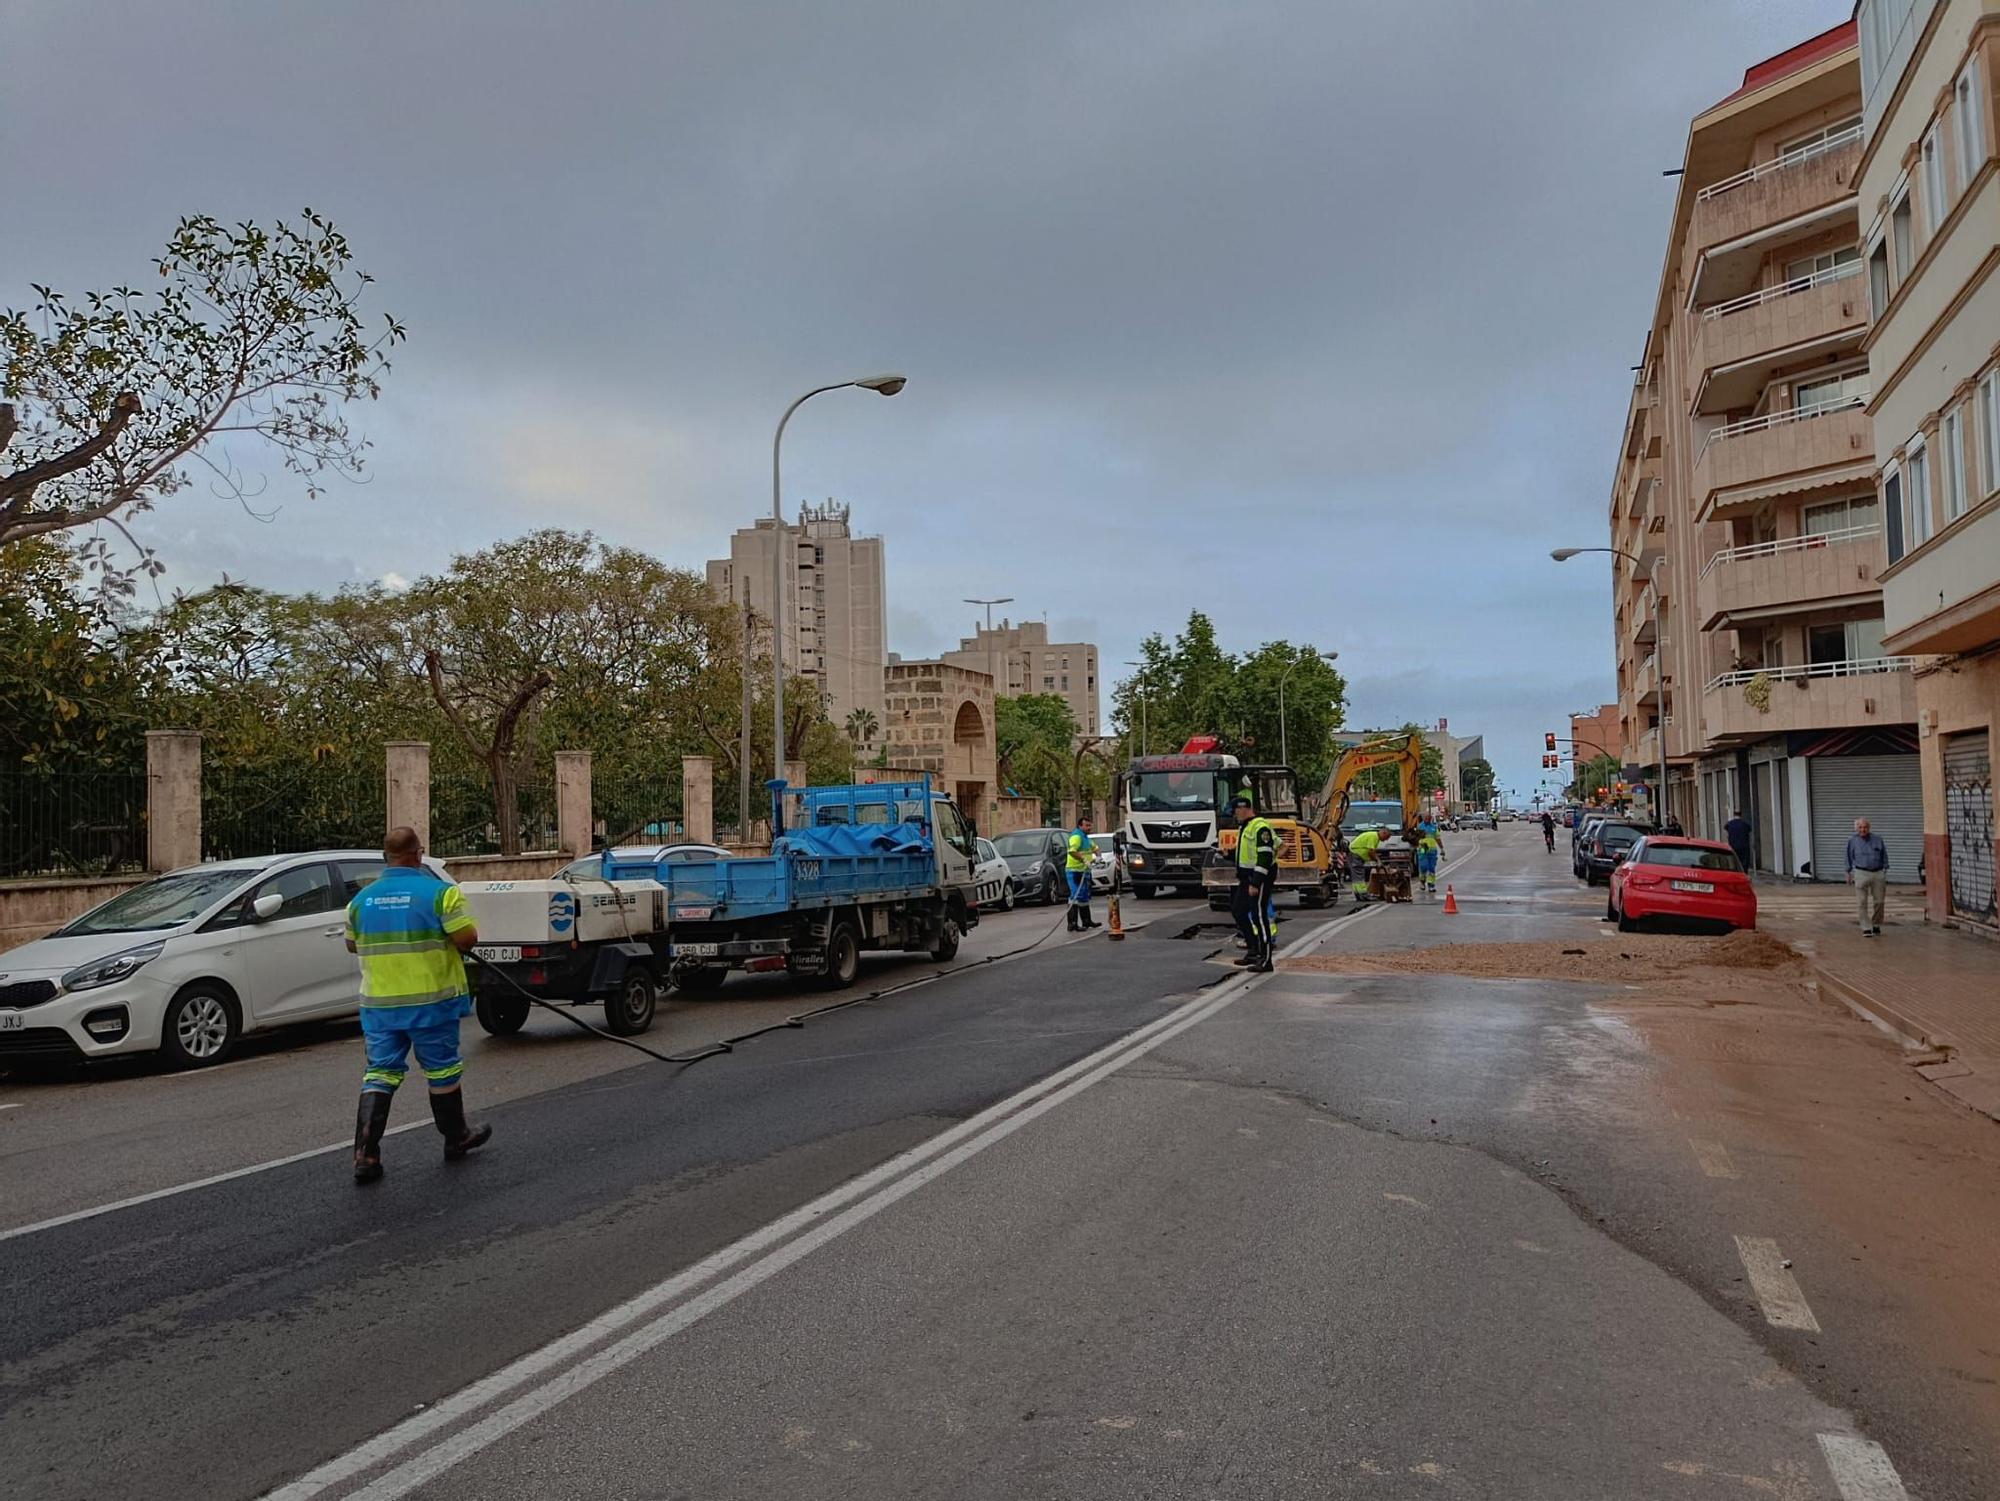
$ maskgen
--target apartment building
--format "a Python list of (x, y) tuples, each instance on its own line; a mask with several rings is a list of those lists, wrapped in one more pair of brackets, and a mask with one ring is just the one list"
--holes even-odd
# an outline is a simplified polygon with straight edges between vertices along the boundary
[(786, 598), (782, 651), (787, 670), (815, 681), (831, 721), (844, 727), (857, 709), (872, 715), (878, 737), (885, 718), (884, 673), (887, 664), (885, 568), (882, 539), (852, 535), (849, 507), (829, 501), (823, 506), (802, 505), (796, 525), (764, 518), (732, 535), (729, 558), (708, 561), (707, 576), (711, 589), (740, 606), (747, 602), (768, 634), (777, 550), (784, 561)]
[(1625, 754), (1625, 726), (1623, 708), (1618, 702), (1599, 706), (1589, 714), (1570, 714), (1569, 719), (1569, 745), (1562, 747), (1565, 755), (1573, 753), (1579, 765), (1586, 765), (1598, 756), (1607, 754), (1626, 762), (1632, 758)]
[(1081, 735), (1093, 737), (1100, 735), (1098, 652), (1094, 644), (1078, 642), (1051, 643), (1045, 622), (1028, 621), (1015, 624), (1004, 619), (997, 627), (976, 626), (973, 635), (962, 638), (957, 649), (943, 654), (943, 662), (993, 676), (998, 695), (1049, 694), (1063, 698), (1070, 707)]
[(1853, 818), (1868, 815), (1891, 847), (1891, 880), (1915, 881), (1923, 843), (1912, 663), (1885, 645), (1882, 573), (1889, 563), (1869, 412), (1868, 304), (1857, 181), (1863, 148), (1860, 52), (1852, 21), (1748, 68), (1740, 88), (1692, 120), (1656, 303), (1630, 400), (1611, 499), (1619, 719), (1628, 775), (1654, 782), (1664, 735), (1669, 769), (1668, 805), (1688, 829), (1716, 836), (1738, 808), (1752, 821), (1756, 866), (1771, 872), (1839, 881)]
[(1884, 652), (1913, 657), (1928, 912), (1934, 920), (1995, 924), (1995, 834), (1991, 768), (2000, 708), (2000, 162), (1996, 162), (1996, 94), (2000, 94), (2000, 0), (1863, 0), (1857, 9), (1863, 101), (1858, 181), (1873, 324), (1866, 341), (1873, 446), (1879, 463), (1877, 505), (1886, 525), (1886, 566), (1882, 572)]

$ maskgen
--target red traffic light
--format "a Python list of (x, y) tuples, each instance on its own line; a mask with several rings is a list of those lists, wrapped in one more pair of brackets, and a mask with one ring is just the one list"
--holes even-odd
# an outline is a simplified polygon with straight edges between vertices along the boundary
[(1557, 750), (1557, 737), (1554, 732), (1545, 732), (1545, 752), (1553, 752)]

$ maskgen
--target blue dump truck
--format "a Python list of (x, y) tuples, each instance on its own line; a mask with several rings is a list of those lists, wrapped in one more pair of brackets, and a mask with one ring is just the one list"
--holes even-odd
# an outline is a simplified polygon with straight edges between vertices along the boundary
[(662, 861), (603, 855), (601, 877), (464, 884), (462, 890), (479, 930), (475, 984), (478, 1020), (496, 1035), (520, 1030), (530, 1007), (514, 985), (548, 1001), (603, 1002), (608, 1029), (626, 1036), (649, 1027), (662, 988), (701, 996), (718, 992), (733, 969), (780, 970), (833, 989), (854, 983), (863, 950), (921, 952), (943, 961), (955, 956), (962, 934), (979, 922), (974, 825), (925, 780), (793, 789), (772, 782), (773, 846), (770, 855)]

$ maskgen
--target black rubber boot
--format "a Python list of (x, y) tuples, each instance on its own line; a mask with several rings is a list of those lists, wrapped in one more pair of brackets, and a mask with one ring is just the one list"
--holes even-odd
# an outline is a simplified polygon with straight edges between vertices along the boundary
[(468, 1126), (465, 1115), (462, 1088), (443, 1092), (432, 1092), (429, 1097), (434, 1120), (444, 1140), (444, 1156), (447, 1161), (461, 1160), (491, 1138), (492, 1130), (489, 1125)]
[(1071, 932), (1080, 931), (1079, 916), (1079, 909), (1072, 900), (1067, 909), (1067, 930)]
[(393, 1099), (390, 1093), (374, 1090), (364, 1090), (360, 1097), (357, 1113), (353, 1168), (355, 1183), (360, 1184), (372, 1183), (382, 1178), (383, 1170), (380, 1159), (380, 1146)]

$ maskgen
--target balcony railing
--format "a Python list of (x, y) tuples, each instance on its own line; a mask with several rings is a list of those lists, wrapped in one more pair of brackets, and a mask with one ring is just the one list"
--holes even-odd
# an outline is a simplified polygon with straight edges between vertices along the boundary
[(1860, 261), (1844, 263), (1704, 308), (1701, 313), (1703, 320), (1712, 320), (1750, 309), (1768, 302), (1800, 293), (1821, 285), (1858, 276), (1864, 268)]
[(1835, 544), (1878, 536), (1882, 530), (1879, 524), (1870, 523), (1826, 532), (1778, 539), (1718, 551), (1703, 567), (1700, 577), (1704, 579), (1714, 570), (1725, 565), (1772, 557), (1791, 552), (1821, 549)]
[(1708, 185), (1699, 190), (1696, 195), (1697, 202), (1710, 200), (1776, 172), (1799, 165), (1858, 141), (1862, 138), (1862, 126), (1857, 124), (1805, 147), (1757, 164), (1733, 176)]
[(1697, 457), (1697, 464), (1712, 444), (1718, 441), (1835, 413), (1865, 407), (1869, 397), (1858, 394), (1787, 409), (1718, 426), (1709, 432)]
[(1854, 677), (1868, 674), (1904, 671), (1912, 667), (1914, 659), (1906, 656), (1895, 656), (1825, 662), (1797, 666), (1744, 669), (1720, 674), (1706, 683), (1705, 692), (1745, 686), (1761, 676), (1770, 682)]

